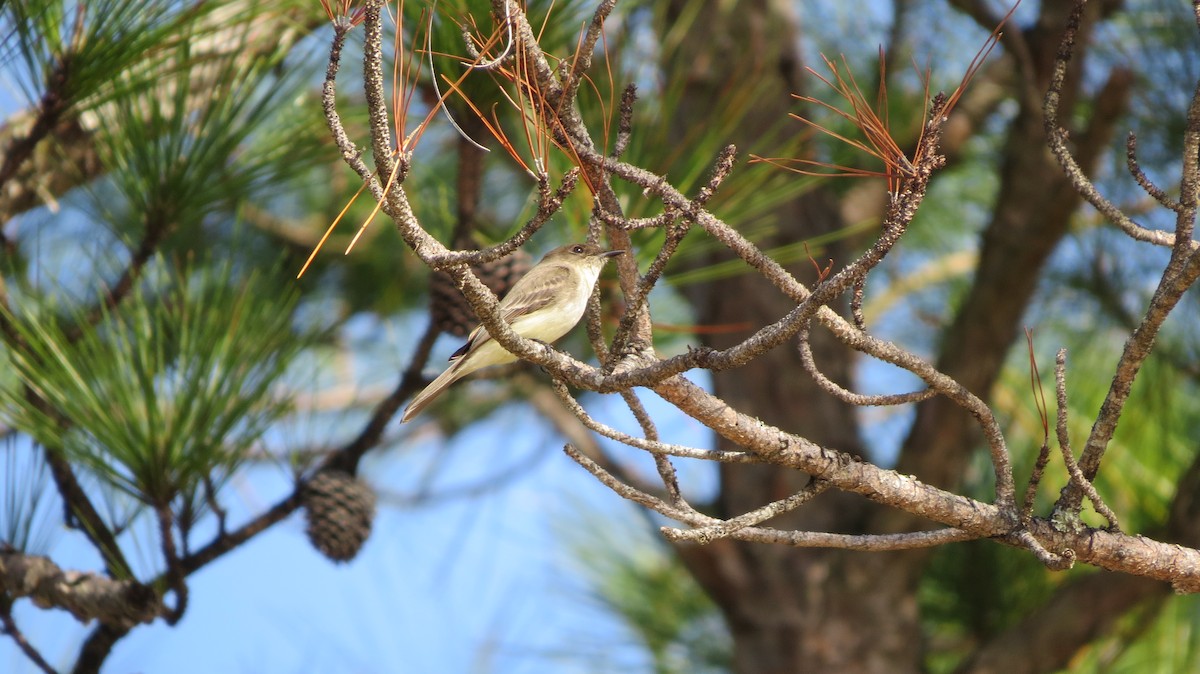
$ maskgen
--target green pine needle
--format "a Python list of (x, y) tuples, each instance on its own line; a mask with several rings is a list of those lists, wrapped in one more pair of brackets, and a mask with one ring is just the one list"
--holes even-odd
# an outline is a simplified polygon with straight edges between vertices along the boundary
[(53, 315), (46, 300), (31, 301), (10, 316), (24, 346), (8, 353), (18, 382), (0, 389), (4, 420), (41, 443), (88, 467), (100, 480), (150, 505), (165, 505), (178, 496), (200, 493), (204, 480), (230, 474), (244, 459), (249, 449), (272, 422), (288, 412), (288, 399), (278, 396), (275, 385), (304, 341), (292, 329), (291, 315), (296, 297), (274, 289), (260, 273), (239, 280), (228, 264), (172, 272), (160, 264), (117, 310), (104, 312), (101, 321), (72, 342), (67, 325), (83, 325), (84, 311), (73, 311), (66, 319)]

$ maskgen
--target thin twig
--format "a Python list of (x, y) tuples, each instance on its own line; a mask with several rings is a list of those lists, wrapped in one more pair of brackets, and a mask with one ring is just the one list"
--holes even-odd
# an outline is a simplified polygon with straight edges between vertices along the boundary
[(1074, 457), (1069, 438), (1067, 396), (1065, 371), (1066, 367), (1066, 349), (1060, 349), (1056, 356), (1056, 394), (1057, 414), (1056, 433), (1066, 468), (1070, 477), (1070, 485), (1077, 489), (1092, 502), (1094, 509), (1108, 521), (1110, 530), (1121, 531), (1116, 516), (1101, 498), (1090, 479), (1082, 472)]
[(620, 481), (596, 462), (568, 443), (563, 449), (565, 453), (587, 470), (603, 484), (622, 497), (645, 506), (650, 509), (670, 517), (684, 514), (678, 507), (671, 505), (660, 499)]
[[(1084, 476), (1090, 480), (1097, 474), (1103, 456), (1112, 438), (1141, 366), (1150, 355), (1161, 327), (1185, 293), (1200, 277), (1200, 254), (1192, 253), (1182, 257), (1173, 255), (1142, 319), (1125, 343), (1110, 386), (1081, 456), (1079, 464)], [(1065, 490), (1056, 507), (1056, 512), (1070, 512), (1078, 507), (1080, 494), (1077, 490)]]
[(539, 197), (538, 208), (533, 216), (512, 236), (500, 243), (480, 250), (464, 251), (447, 251), (441, 254), (430, 255), (422, 261), (433, 271), (444, 271), (453, 266), (482, 264), (496, 260), (509, 255), (528, 241), (536, 233), (560, 210), (564, 202), (577, 186), (580, 173), (579, 168), (573, 168), (564, 174), (559, 187), (551, 192), (548, 180), (540, 178), (538, 183)]
[(554, 379), (552, 383), (552, 388), (566, 407), (589, 429), (604, 436), (632, 447), (657, 454), (728, 463), (762, 463), (753, 453), (718, 450), (709, 450), (689, 447), (640, 438), (625, 433), (597, 421), (586, 412), (561, 381)]
[[(803, 548), (841, 549), (868, 552), (878, 552), (919, 549), (937, 547), (956, 542), (975, 540), (981, 537), (966, 531), (953, 528), (892, 534), (843, 534), (808, 531), (785, 531), (769, 528), (747, 527), (731, 533), (729, 537), (736, 540), (761, 544), (780, 545)], [(686, 532), (687, 530), (664, 528), (663, 533), (669, 539), (673, 539), (677, 532)]]
[(336, 79), (340, 66), (340, 60), (346, 37), (351, 28), (349, 21), (343, 19), (335, 22), (333, 39), (325, 78), (322, 88), (322, 105), (327, 125), (343, 159), (359, 176), (377, 201), (382, 201), (384, 197), (383, 188), (372, 171), (361, 158), (361, 152), (350, 139), (342, 123), (336, 107)]
[(603, 33), (604, 22), (616, 6), (616, 0), (603, 0), (598, 3), (591, 20), (577, 48), (571, 69), (563, 81), (562, 100), (573, 102), (586, 73), (591, 67), (593, 54), (597, 43)]
[[(512, 0), (502, 0), (503, 4), (503, 24), (507, 32), (507, 39), (504, 47), (500, 54), (494, 59), (488, 61), (481, 58), (482, 55), (477, 56), (478, 62), (473, 62), (465, 65), (472, 69), (488, 70), (493, 69), (499, 66), (507, 59), (513, 48), (514, 40), (513, 27), (511, 17), (511, 8)], [(470, 45), (470, 40), (466, 40), (469, 47)]]
[(1148, 229), (1134, 222), (1118, 207), (1101, 194), (1079, 165), (1067, 144), (1067, 132), (1060, 126), (1058, 115), (1068, 67), (1075, 49), (1075, 40), (1080, 29), (1086, 2), (1076, 0), (1057, 54), (1051, 79), (1043, 104), (1044, 127), (1048, 145), (1075, 190), (1096, 209), (1133, 239), (1163, 246), (1174, 246), (1176, 239), (1171, 233)]
[(632, 137), (632, 129), (633, 111), (637, 95), (636, 84), (631, 83), (624, 89), (619, 107), (618, 130), (615, 144), (611, 157), (618, 160), (628, 147)]
[[(332, 468), (355, 475), (360, 458), (381, 441), (386, 427), (405, 401), (423, 385), (422, 371), (438, 334), (437, 328), (431, 325), (421, 339), (398, 385), (389, 396), (377, 404), (373, 413), (356, 438), (328, 457), (318, 470)], [(219, 536), (207, 545), (180, 560), (180, 567), (189, 575), (244, 543), (271, 526), (289, 516), (302, 505), (301, 493), (303, 488), (301, 483), (291, 493), (269, 509), (238, 529)]]
[(12, 601), (6, 597), (0, 603), (0, 623), (3, 627), (3, 632), (11, 638), (26, 657), (39, 669), (47, 674), (57, 674), (55, 669), (48, 663), (40, 653), (27, 639), (16, 623), (11, 611), (12, 607)]
[(718, 539), (731, 537), (736, 532), (797, 509), (828, 489), (829, 483), (815, 478), (799, 492), (732, 518), (694, 529), (686, 530), (664, 528), (663, 532), (669, 539), (677, 542), (686, 541), (708, 544)]
[(679, 219), (679, 214), (669, 209), (658, 215), (640, 218), (628, 218), (609, 213), (597, 208), (594, 213), (598, 219), (607, 225), (629, 231), (644, 229), (656, 229), (665, 227)]
[(804, 327), (798, 334), (796, 338), (802, 366), (822, 390), (849, 404), (857, 406), (892, 406), (919, 402), (934, 397), (938, 392), (931, 388), (896, 394), (882, 394), (870, 395), (854, 393), (828, 378), (816, 364), (812, 350), (809, 329)]
[(1072, 568), (1076, 559), (1075, 552), (1068, 548), (1061, 554), (1054, 553), (1047, 549), (1027, 530), (1020, 530), (1014, 534), (1014, 538), (1021, 546), (1033, 553), (1036, 558), (1049, 569), (1057, 571), (1063, 571)]
[(164, 617), (168, 625), (176, 625), (186, 611), (189, 596), (186, 575), (180, 561), (174, 538), (173, 527), (174, 519), (168, 504), (162, 504), (155, 507), (155, 514), (157, 518), (160, 538), (160, 544), (164, 557), (166, 568), (163, 573), (168, 585), (175, 595), (175, 607), (165, 610)]
[(1167, 193), (1152, 182), (1142, 169), (1137, 158), (1137, 141), (1136, 134), (1132, 131), (1128, 134), (1126, 146), (1127, 169), (1138, 184), (1150, 196), (1162, 206), (1177, 212), (1181, 208), (1181, 204), (1171, 199)]
[(1037, 491), (1043, 476), (1045, 468), (1048, 464), (1050, 452), (1049, 445), (1049, 428), (1048, 411), (1041, 379), (1034, 351), (1033, 331), (1027, 327), (1025, 333), (1030, 362), (1030, 384), (1043, 432), (1043, 441), (1029, 479), (1021, 506), (1020, 520), (1021, 526), (1027, 528), (1032, 518), (1032, 514), (1035, 504)]
[(866, 281), (866, 277), (864, 276), (853, 283), (850, 306), (853, 323), (859, 330), (866, 331), (865, 320), (863, 312), (863, 305)]
[(1028, 525), (1032, 518), (1038, 489), (1049, 461), (1050, 451), (1048, 442), (1044, 441), (1040, 446), (1038, 455), (1028, 481), (1022, 502), (1019, 521), (1023, 527)]
[[(680, 507), (684, 502), (675, 469), (668, 456), (661, 453), (652, 453), (655, 465), (671, 503)], [(620, 393), (623, 400), (639, 424), (647, 441), (652, 442), (659, 442), (659, 436), (654, 421), (634, 391), (628, 390)]]
[(638, 344), (634, 341), (636, 320), (644, 311), (648, 312), (646, 305), (649, 295), (660, 278), (670, 260), (689, 231), (688, 223), (667, 224), (664, 240), (646, 272), (640, 278), (632, 296), (627, 298), (628, 305), (613, 337), (613, 351), (620, 357), (628, 354), (631, 347), (646, 348), (649, 344)]

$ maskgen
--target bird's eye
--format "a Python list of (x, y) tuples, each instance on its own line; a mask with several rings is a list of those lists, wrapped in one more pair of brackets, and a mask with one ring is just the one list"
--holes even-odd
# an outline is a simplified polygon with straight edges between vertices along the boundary
[(584, 251), (584, 247), (581, 245), (576, 245), (571, 248), (571, 252), (578, 254), (582, 254)]

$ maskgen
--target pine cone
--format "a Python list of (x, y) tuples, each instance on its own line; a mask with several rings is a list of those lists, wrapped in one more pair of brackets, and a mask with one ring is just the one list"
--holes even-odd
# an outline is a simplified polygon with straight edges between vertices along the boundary
[(302, 497), (306, 513), (307, 525), (306, 532), (312, 545), (328, 558), (336, 562), (347, 562), (355, 557), (369, 536), (375, 512), (375, 494), (368, 485), (345, 472), (336, 470), (326, 470), (315, 474), (305, 487)]
[[(437, 272), (432, 275), (430, 287), (432, 321), (444, 332), (459, 337), (465, 337), (479, 320), (448, 274)], [(517, 280), (531, 268), (531, 258), (524, 250), (518, 249), (509, 256), (487, 263), (472, 265), (471, 269), (482, 282), (499, 297), (503, 297)]]

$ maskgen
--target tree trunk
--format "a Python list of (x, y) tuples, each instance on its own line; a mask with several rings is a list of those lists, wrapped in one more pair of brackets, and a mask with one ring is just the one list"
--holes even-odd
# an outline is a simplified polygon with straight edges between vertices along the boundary
[[(734, 639), (734, 671), (749, 674), (793, 673), (803, 671), (872, 672), (914, 672), (920, 670), (921, 652), (913, 573), (893, 570), (899, 556), (798, 549), (723, 541), (705, 546), (681, 546), (679, 551), (688, 567), (721, 608)], [(779, 127), (794, 108), (791, 94), (801, 91), (796, 22), (789, 2), (709, 3), (674, 51), (664, 51), (667, 71), (685, 79), (683, 99), (674, 109), (673, 128), (677, 138), (705, 125), (714, 103), (729, 95), (730, 84), (752, 78), (760, 87), (735, 136), (726, 139), (738, 145), (741, 157), (755, 149), (771, 153), (767, 131)], [(734, 371), (713, 373), (715, 393), (732, 406), (829, 447), (861, 454), (855, 410), (821, 392), (802, 368), (796, 347), (789, 343)], [(699, 324), (763, 326), (783, 317), (795, 305), (757, 274), (749, 273), (716, 282), (686, 287)], [(767, 467), (734, 465), (721, 467), (721, 491), (714, 509), (721, 515), (735, 515), (797, 491), (810, 480), (807, 474)], [(764, 248), (803, 240), (843, 228), (838, 200), (820, 188), (776, 210), (774, 231), (758, 243)], [(856, 532), (863, 527), (866, 502), (855, 496), (829, 492), (777, 524), (790, 528)], [(830, 336), (814, 331), (813, 348), (818, 363), (833, 380), (848, 384), (853, 360), (848, 351), (835, 344)], [(723, 349), (745, 338), (747, 333), (715, 333), (704, 338), (707, 345)], [(837, 243), (820, 256), (844, 265), (853, 254)], [(814, 280), (815, 268), (806, 260), (790, 268), (798, 278)], [(723, 255), (698, 261), (702, 267), (729, 258)]]

